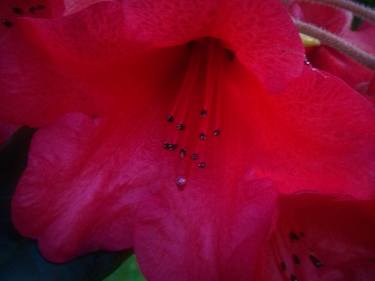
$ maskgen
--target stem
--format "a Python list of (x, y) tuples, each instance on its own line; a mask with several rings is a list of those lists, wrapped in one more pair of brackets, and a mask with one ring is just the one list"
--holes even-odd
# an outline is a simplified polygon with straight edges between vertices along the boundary
[(354, 2), (349, 0), (298, 0), (308, 2), (317, 3), (337, 8), (341, 8), (350, 11), (354, 14), (358, 16), (371, 22), (375, 23), (375, 10), (371, 8)]
[(347, 55), (355, 60), (360, 63), (374, 70), (375, 70), (375, 56), (351, 44), (351, 43), (336, 35), (312, 24), (306, 23), (297, 19), (293, 18), (294, 24), (296, 25), (300, 32), (310, 36), (318, 39), (324, 44), (333, 48)]

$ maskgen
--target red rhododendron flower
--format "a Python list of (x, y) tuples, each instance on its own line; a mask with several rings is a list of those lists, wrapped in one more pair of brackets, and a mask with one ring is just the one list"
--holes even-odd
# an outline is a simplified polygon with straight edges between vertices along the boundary
[[(359, 27), (356, 31), (351, 31), (351, 24), (353, 16), (351, 13), (344, 10), (314, 3), (291, 1), (289, 4), (289, 10), (293, 16), (305, 21), (316, 25), (332, 32), (340, 36), (356, 46), (372, 54), (375, 54), (375, 27), (366, 22)], [(315, 47), (309, 47), (307, 50), (307, 56), (310, 63), (315, 67), (328, 72), (342, 79), (356, 90), (368, 96), (372, 96), (371, 91), (370, 82), (374, 77), (374, 71), (364, 66), (336, 50), (325, 45)]]
[[(318, 242), (320, 225), (305, 225), (302, 217), (293, 218), (289, 210), (299, 203), (279, 204), (280, 199), (296, 193), (312, 193), (340, 198), (345, 195), (357, 201), (373, 199), (375, 180), (375, 109), (368, 101), (338, 79), (304, 65), (304, 52), (296, 30), (282, 4), (275, 0), (254, 1), (67, 1), (64, 15), (58, 3), (46, 3), (46, 17), (9, 16), (1, 31), (0, 93), (1, 97), (0, 119), (12, 123), (40, 127), (33, 138), (27, 167), (19, 183), (13, 202), (13, 221), (23, 235), (37, 239), (43, 255), (58, 263), (97, 249), (118, 250), (133, 247), (147, 280), (248, 280), (254, 277), (262, 281), (266, 273), (255, 265), (267, 264), (265, 254), (279, 230), (300, 226), (312, 243)], [(314, 256), (329, 265), (333, 264), (334, 254)], [(355, 252), (354, 257), (368, 259), (371, 255)], [(351, 232), (341, 241), (346, 247), (350, 242)], [(275, 247), (289, 253), (289, 249), (279, 242)], [(373, 247), (364, 237), (358, 244)], [(326, 202), (322, 199), (312, 206), (317, 209)], [(271, 278), (285, 278), (281, 270)], [(329, 223), (335, 219), (321, 215)], [(340, 223), (332, 229), (340, 233)], [(370, 217), (368, 209), (363, 213)]]

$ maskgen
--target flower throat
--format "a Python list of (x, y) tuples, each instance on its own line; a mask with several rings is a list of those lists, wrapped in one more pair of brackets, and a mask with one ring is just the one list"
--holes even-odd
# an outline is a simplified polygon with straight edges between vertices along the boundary
[(222, 101), (224, 92), (223, 81), (223, 77), (226, 64), (231, 63), (234, 59), (234, 54), (229, 50), (224, 48), (222, 44), (219, 40), (211, 38), (206, 38), (188, 43), (189, 54), (189, 58), (181, 85), (178, 91), (173, 105), (166, 117), (166, 126), (168, 126), (167, 137), (163, 144), (163, 148), (170, 152), (174, 152), (179, 160), (176, 177), (176, 184), (182, 191), (187, 183), (192, 169), (204, 169), (209, 168), (210, 163), (206, 163), (207, 151), (212, 147), (212, 143), (222, 135), (221, 119), (222, 117)]

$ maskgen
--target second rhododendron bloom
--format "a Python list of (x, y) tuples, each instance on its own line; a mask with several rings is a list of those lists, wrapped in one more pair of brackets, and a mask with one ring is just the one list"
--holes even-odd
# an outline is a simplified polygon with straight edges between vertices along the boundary
[[(353, 31), (351, 26), (354, 16), (351, 12), (335, 6), (333, 2), (318, 1), (318, 3), (301, 1), (289, 1), (289, 11), (293, 17), (329, 31), (343, 39), (348, 44), (356, 47), (366, 52), (370, 56), (375, 54), (375, 43), (374, 39), (375, 29), (374, 25), (369, 22), (364, 22)], [(309, 62), (315, 67), (319, 69), (330, 73), (342, 79), (357, 91), (373, 99), (374, 94), (372, 85), (375, 75), (374, 70), (367, 66), (363, 65), (344, 54), (339, 47), (335, 49), (323, 43), (319, 46), (308, 47), (306, 50)], [(337, 1), (336, 5), (340, 6), (340, 4), (345, 2)], [(326, 6), (323, 4), (334, 5), (332, 6)]]
[[(42, 18), (8, 15), (7, 19), (13, 25), (2, 26), (0, 52), (5, 55), (0, 64), (0, 117), (3, 122), (40, 128), (33, 137), (27, 167), (18, 185), (13, 202), (13, 222), (23, 235), (37, 239), (43, 255), (52, 261), (62, 262), (95, 250), (120, 250), (133, 247), (147, 280), (248, 280), (263, 273), (256, 272), (275, 229), (279, 208), (276, 201), (280, 194), (311, 193), (340, 197), (345, 196), (360, 200), (373, 199), (375, 179), (375, 109), (368, 101), (336, 78), (304, 66), (304, 51), (297, 32), (282, 4), (275, 0), (259, 1), (88, 1), (65, 1), (67, 7), (62, 15), (54, 0), (46, 11), (56, 11)], [(331, 257), (319, 256), (326, 264)]]

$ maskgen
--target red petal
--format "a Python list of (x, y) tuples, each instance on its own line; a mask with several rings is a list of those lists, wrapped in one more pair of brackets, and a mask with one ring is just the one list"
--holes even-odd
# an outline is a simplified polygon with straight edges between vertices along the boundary
[[(49, 259), (56, 262), (65, 261), (75, 256), (100, 249), (117, 250), (132, 247), (132, 226), (136, 210), (142, 202), (145, 184), (150, 180), (157, 166), (149, 166), (150, 160), (143, 149), (144, 143), (139, 143), (138, 139), (144, 139), (148, 131), (128, 123), (127, 130), (118, 131), (115, 124), (99, 119), (91, 118), (79, 113), (67, 115), (55, 124), (39, 130), (33, 139), (27, 168), (20, 182), (13, 200), (13, 221), (20, 232), (24, 235), (38, 239), (42, 253)], [(128, 140), (126, 145), (123, 140), (129, 130), (133, 130), (133, 138)]]
[[(145, 194), (153, 190), (147, 190), (152, 182), (160, 177), (157, 164), (163, 151), (160, 124), (164, 119), (164, 115), (167, 110), (163, 101), (175, 83), (171, 82), (167, 83), (158, 76), (165, 77), (165, 72), (160, 69), (150, 77), (148, 72), (142, 71), (142, 81), (135, 72), (131, 78), (139, 82), (130, 87), (126, 77), (121, 81), (129, 92), (127, 99), (117, 100), (118, 104), (113, 104), (111, 114), (107, 113), (108, 118), (89, 117), (81, 113), (70, 113), (51, 125), (39, 129), (33, 138), (27, 168), (17, 188), (13, 203), (13, 220), (17, 228), (23, 235), (38, 239), (42, 253), (49, 259), (56, 262), (61, 262), (82, 254), (100, 249), (117, 250), (132, 247), (132, 225), (139, 207), (144, 203)], [(122, 84), (109, 85), (102, 81), (101, 87), (115, 94), (123, 94)], [(168, 59), (158, 52), (158, 59)], [(170, 49), (169, 56), (175, 52)], [(166, 67), (160, 63), (161, 69)], [(153, 64), (152, 58), (148, 63)], [(108, 80), (117, 82), (120, 80)]]
[[(279, 218), (273, 235), (269, 243), (258, 280), (290, 280), (291, 275), (295, 275), (297, 280), (316, 281), (329, 281), (333, 280), (348, 281), (357, 280), (368, 281), (373, 280), (375, 273), (374, 261), (375, 255), (375, 242), (373, 235), (375, 228), (375, 206), (373, 201), (351, 201), (343, 199), (325, 198), (320, 196), (300, 195), (281, 199), (280, 205)], [(285, 262), (285, 270), (281, 270), (281, 262)], [(294, 255), (298, 258), (300, 264), (296, 264)]]
[(367, 90), (366, 94), (370, 99), (373, 102), (375, 102), (375, 73), (369, 84)]
[(97, 3), (104, 2), (115, 2), (115, 0), (64, 0), (64, 8), (65, 6), (64, 14), (65, 16), (68, 15), (79, 12)]
[(355, 31), (351, 31), (350, 29), (347, 29), (345, 33), (343, 33), (344, 38), (348, 40), (357, 46), (370, 53), (375, 55), (375, 26), (371, 24), (367, 23), (365, 23), (361, 25), (359, 29)]
[(85, 110), (86, 105), (91, 104), (86, 87), (73, 82), (71, 75), (56, 67), (50, 64), (47, 56), (20, 38), (15, 38), (14, 34), (9, 33), (3, 39), (0, 49), (3, 55), (0, 65), (0, 94), (1, 98), (0, 111), (0, 119), (13, 123), (24, 124), (31, 126), (40, 126), (47, 123), (66, 111)]
[(124, 11), (127, 19), (126, 28), (133, 35), (131, 37), (153, 46), (169, 46), (179, 44), (194, 39), (206, 36), (212, 36), (224, 40), (236, 54), (242, 63), (264, 82), (265, 87), (274, 90), (283, 87), (288, 80), (299, 75), (301, 71), (304, 51), (296, 30), (282, 5), (279, 1), (226, 1), (222, 2), (210, 1), (171, 1), (127, 1), (124, 5)]
[(241, 62), (259, 79), (263, 82), (265, 88), (272, 91), (282, 89), (287, 82), (301, 73), (302, 69), (302, 62), (304, 58), (304, 52), (301, 41), (295, 28), (285, 10), (285, 8), (280, 1), (235, 1), (231, 0), (223, 6), (221, 10), (222, 21), (217, 23), (220, 28), (219, 38), (223, 38), (235, 52)]
[[(218, 7), (210, 2), (201, 2), (197, 5), (190, 1), (182, 2), (162, 1), (158, 2), (128, 2), (123, 6), (117, 2), (98, 3), (74, 15), (51, 20), (24, 18), (17, 19), (14, 26), (3, 32), (0, 50), (5, 59), (0, 63), (1, 84), (1, 99), (0, 118), (9, 122), (39, 126), (44, 125), (66, 112), (79, 111), (91, 114), (99, 114), (108, 95), (96, 92), (98, 76), (107, 75), (106, 67), (117, 74), (132, 70), (135, 64), (129, 63), (129, 56), (134, 63), (134, 52), (153, 46), (168, 46), (211, 34), (221, 35), (234, 49), (241, 61), (255, 72), (268, 88), (277, 88), (300, 72), (302, 57), (302, 48), (296, 33), (287, 15), (279, 4), (263, 6), (262, 1), (256, 3), (250, 2), (243, 6), (229, 3), (228, 7), (233, 13), (215, 17), (211, 12)], [(257, 25), (254, 18), (259, 16), (259, 20), (267, 21), (267, 25)], [(215, 23), (218, 26), (208, 28)], [(247, 14), (254, 14), (253, 19)], [(58, 110), (54, 105), (59, 103)]]
[(303, 190), (309, 190), (324, 193), (344, 193), (361, 198), (366, 198), (374, 196), (374, 190), (375, 178), (372, 172), (375, 168), (375, 109), (371, 103), (334, 77), (306, 68), (304, 75), (293, 83), (285, 93), (279, 96), (273, 96), (263, 101), (263, 107), (258, 106), (259, 118), (258, 141), (256, 149), (257, 153), (256, 164), (263, 175), (267, 176), (278, 182), (281, 192), (290, 193)]
[[(57, 64), (56, 60), (63, 59), (61, 50), (48, 54), (45, 49), (56, 45), (56, 39), (44, 44), (34, 31), (33, 24), (44, 23), (44, 27), (66, 27), (65, 21), (79, 23), (79, 19), (74, 17), (70, 20), (48, 20), (19, 18), (14, 20), (14, 26), (3, 32), (1, 39), (0, 51), (3, 55), (0, 64), (0, 94), (1, 98), (0, 113), (0, 118), (9, 122), (34, 126), (42, 126), (64, 113), (71, 111), (84, 111), (91, 113), (96, 111), (89, 82), (86, 78), (86, 73), (82, 72), (78, 74), (72, 68), (68, 69), (61, 64)], [(79, 65), (75, 64), (76, 69)]]
[[(55, 124), (41, 129), (35, 135), (31, 148), (28, 166), (17, 189), (13, 204), (13, 217), (16, 227), (25, 235), (38, 239), (43, 254), (53, 261), (64, 261), (74, 256), (98, 249), (121, 249), (131, 246), (132, 226), (134, 220), (147, 219), (150, 214), (144, 211), (149, 204), (147, 198), (159, 194), (164, 197), (170, 193), (174, 196), (182, 195), (175, 182), (177, 176), (176, 171), (183, 166), (177, 155), (163, 150), (162, 144), (167, 136), (164, 117), (168, 110), (166, 106), (175, 96), (173, 81), (156, 79), (158, 83), (150, 79), (137, 87), (149, 86), (142, 92), (135, 88), (128, 88), (133, 98), (128, 100), (128, 104), (121, 104), (113, 108), (114, 112), (110, 120), (90, 118), (79, 113), (67, 116)], [(226, 117), (235, 116), (222, 121), (223, 135), (215, 139), (210, 133), (209, 139), (210, 145), (204, 151), (208, 167), (203, 171), (191, 164), (191, 180), (186, 186), (204, 200), (209, 192), (223, 198), (231, 193), (232, 186), (245, 186), (245, 174), (255, 178), (247, 164), (248, 153), (245, 149), (248, 140), (246, 131), (238, 130), (239, 121), (233, 126), (232, 121), (238, 119), (244, 112), (238, 113), (236, 103), (243, 101), (223, 94), (223, 104), (231, 105), (223, 109)], [(263, 207), (259, 201), (254, 206), (260, 216)], [(252, 182), (248, 192), (259, 189), (257, 182)], [(155, 216), (164, 210), (154, 209)], [(234, 208), (236, 201), (230, 201), (229, 205)], [(263, 229), (267, 222), (263, 225), (253, 227)], [(126, 110), (119, 111), (122, 105), (126, 106)], [(255, 251), (250, 257), (254, 261)], [(234, 170), (227, 170), (228, 164)], [(175, 80), (181, 81), (177, 74)], [(265, 204), (268, 210), (270, 202)], [(258, 184), (265, 187), (263, 182)]]
[(250, 280), (254, 275), (261, 248), (265, 241), (272, 222), (275, 197), (272, 186), (267, 180), (250, 177), (246, 181), (245, 177), (234, 181), (231, 186), (224, 183), (225, 177), (214, 186), (192, 185), (181, 193), (174, 187), (163, 186), (152, 205), (143, 206), (144, 212), (148, 214), (147, 220), (137, 222), (135, 234), (135, 252), (143, 273), (148, 281), (175, 280), (183, 281), (192, 280), (237, 280), (241, 281)]
[(321, 46), (317, 48), (312, 48), (307, 54), (309, 60), (313, 66), (319, 69), (330, 73), (342, 79), (349, 85), (354, 89), (362, 93), (365, 93), (368, 84), (375, 73), (371, 70), (340, 53), (328, 47)]
[(178, 66), (180, 56), (173, 50), (165, 49), (134, 54), (134, 48), (128, 43), (122, 30), (123, 22), (122, 9), (119, 3), (101, 3), (72, 16), (52, 20), (23, 18), (18, 20), (14, 27), (10, 28), (4, 35), (0, 50), (4, 56), (0, 64), (0, 119), (10, 122), (38, 127), (48, 124), (66, 112), (78, 111), (93, 115), (111, 114), (116, 106), (121, 112), (128, 99), (135, 100), (133, 96), (124, 94), (124, 88), (128, 91), (143, 87), (143, 80), (154, 81), (170, 78), (163, 69)]

